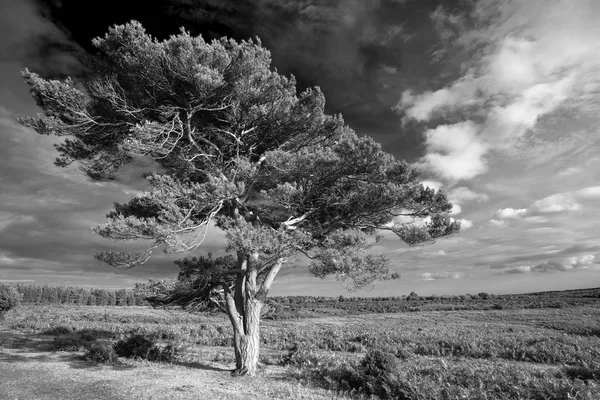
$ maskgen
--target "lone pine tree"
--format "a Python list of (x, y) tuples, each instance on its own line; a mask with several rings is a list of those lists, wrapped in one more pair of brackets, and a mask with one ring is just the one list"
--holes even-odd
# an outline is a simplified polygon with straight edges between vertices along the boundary
[(121, 269), (143, 264), (159, 246), (169, 253), (189, 253), (197, 250), (211, 225), (225, 231), (225, 249), (234, 256), (205, 263), (200, 273), (202, 285), (195, 285), (195, 297), (220, 295), (233, 327), (237, 374), (255, 374), (258, 360), (260, 312), (277, 273), (295, 254), (303, 254), (316, 277), (334, 275), (354, 290), (371, 285), (375, 280), (391, 278), (384, 256), (368, 255), (369, 239), (388, 230), (410, 245), (424, 243), (458, 231), (461, 225), (447, 216), (452, 206), (443, 193), (420, 185), (417, 170), (382, 150), (380, 145), (370, 138), (357, 136), (340, 117), (324, 114), (325, 97), (317, 87), (297, 94), (295, 81), (271, 69), (270, 53), (257, 41), (216, 40), (208, 43), (183, 31), (162, 41), (149, 36), (137, 21), (110, 28), (106, 35), (93, 41), (96, 51), (88, 59), (85, 79), (47, 80), (27, 70), (22, 73), (42, 113), (19, 121), (43, 135), (65, 136), (64, 142), (58, 146), (57, 166), (66, 167), (75, 161), (92, 180), (112, 179), (123, 166), (141, 157), (159, 162), (162, 172), (148, 172), (149, 189), (124, 204), (115, 203), (106, 224), (93, 228), (98, 235), (118, 241), (150, 241), (145, 251), (138, 253), (112, 251), (96, 254), (97, 258)]

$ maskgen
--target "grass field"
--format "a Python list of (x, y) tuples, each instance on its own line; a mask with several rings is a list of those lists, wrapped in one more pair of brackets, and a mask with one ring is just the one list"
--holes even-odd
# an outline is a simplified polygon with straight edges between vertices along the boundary
[[(233, 351), (231, 347), (231, 329), (225, 316), (212, 316), (138, 307), (123, 308), (74, 306), (24, 306), (8, 313), (2, 327), (5, 336), (0, 336), (0, 366), (12, 360), (12, 365), (19, 365), (15, 350), (27, 348), (30, 355), (42, 352), (57, 363), (55, 354), (69, 355), (72, 363), (94, 342), (111, 343), (135, 334), (149, 338), (162, 348), (174, 349), (164, 363), (121, 359), (121, 371), (115, 366), (93, 366), (110, 372), (112, 388), (131, 381), (131, 376), (150, 368), (164, 377), (145, 383), (144, 390), (154, 385), (163, 398), (189, 399), (200, 398), (198, 389), (216, 393), (225, 388), (230, 388), (224, 398), (235, 398), (236, 391), (248, 391), (247, 398), (365, 398), (450, 399), (600, 399), (600, 308), (589, 306), (552, 309), (423, 312), (396, 314), (375, 314), (282, 321), (266, 321), (262, 323), (261, 375), (250, 385), (230, 377), (226, 370), (233, 367)], [(215, 377), (202, 379), (215, 385), (196, 389), (198, 378), (209, 372)], [(116, 392), (114, 398), (135, 398), (136, 388), (130, 388), (124, 393)], [(165, 386), (168, 375), (179, 376), (177, 387)], [(78, 360), (79, 365), (94, 365), (89, 362)], [(176, 390), (187, 385), (195, 390)]]

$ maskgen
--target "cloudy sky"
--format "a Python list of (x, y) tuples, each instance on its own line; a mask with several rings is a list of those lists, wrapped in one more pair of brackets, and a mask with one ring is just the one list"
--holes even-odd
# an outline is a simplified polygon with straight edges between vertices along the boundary
[[(75, 166), (63, 170), (53, 165), (55, 138), (43, 137), (19, 125), (14, 118), (38, 112), (19, 74), (26, 67), (51, 79), (85, 74), (80, 62), (92, 48), (90, 39), (104, 34), (110, 25), (137, 19), (158, 39), (176, 32), (181, 26), (208, 39), (225, 35), (239, 39), (258, 36), (271, 51), (274, 65), (282, 73), (295, 75), (301, 87), (318, 85), (324, 90), (330, 113), (341, 113), (358, 134), (374, 136), (387, 151), (422, 168), (424, 184), (445, 190), (455, 204), (454, 217), (463, 221), (462, 233), (429, 246), (410, 248), (388, 236), (372, 250), (389, 255), (392, 268), (402, 274), (401, 280), (379, 283), (373, 291), (357, 295), (402, 295), (414, 290), (419, 294), (510, 293), (600, 286), (600, 46), (600, 1), (594, 0), (186, 0), (152, 1), (0, 0), (0, 257), (0, 280), (87, 286), (130, 287), (136, 282), (171, 277), (178, 272), (171, 259), (161, 256), (136, 269), (120, 274), (93, 259), (94, 252), (117, 246), (94, 235), (89, 227), (103, 222), (114, 201), (123, 202), (145, 187), (140, 175), (149, 165), (134, 165), (111, 183), (91, 183)], [(319, 281), (300, 267), (283, 270), (271, 293), (337, 295), (346, 293), (336, 281)], [(216, 232), (207, 241), (203, 251), (218, 252), (222, 241)]]

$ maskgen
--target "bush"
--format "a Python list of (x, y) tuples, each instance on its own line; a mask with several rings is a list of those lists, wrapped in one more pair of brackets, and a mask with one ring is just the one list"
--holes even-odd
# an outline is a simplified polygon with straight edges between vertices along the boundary
[(154, 341), (141, 334), (135, 334), (123, 340), (119, 340), (114, 346), (114, 349), (119, 356), (129, 358), (136, 358), (148, 359), (150, 352), (156, 345)]
[(399, 379), (399, 364), (398, 360), (394, 355), (386, 353), (380, 350), (371, 350), (365, 356), (358, 367), (350, 368), (346, 367), (344, 371), (340, 375), (340, 379), (346, 383), (350, 389), (355, 390), (368, 396), (376, 396), (382, 399), (387, 399), (408, 400), (414, 398), (413, 391), (406, 383)]
[(104, 342), (95, 342), (90, 345), (89, 346), (86, 353), (84, 357), (88, 361), (98, 363), (114, 363), (118, 362), (118, 356), (110, 342), (102, 341)]
[(17, 290), (13, 286), (0, 282), (0, 320), (2, 320), (5, 313), (14, 308), (20, 305), (21, 297)]
[(150, 361), (160, 361), (169, 362), (174, 361), (181, 352), (181, 348), (174, 344), (169, 344), (161, 348), (155, 342), (155, 341), (141, 334), (135, 334), (123, 340), (118, 341), (114, 346), (114, 350), (118, 356), (129, 358), (138, 358)]

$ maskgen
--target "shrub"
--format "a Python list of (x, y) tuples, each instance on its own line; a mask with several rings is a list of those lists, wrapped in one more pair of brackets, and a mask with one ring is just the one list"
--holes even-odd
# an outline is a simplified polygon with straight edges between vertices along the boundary
[(88, 361), (98, 363), (114, 363), (118, 362), (118, 356), (110, 342), (103, 341), (101, 342), (95, 342), (91, 344), (88, 348), (86, 353), (84, 357)]
[(150, 361), (157, 361), (170, 362), (174, 361), (181, 352), (181, 347), (173, 343), (167, 345), (162, 348), (158, 346), (154, 340), (140, 334), (135, 334), (125, 339), (121, 340), (114, 344), (114, 350), (118, 356), (130, 358), (138, 358)]
[(5, 313), (14, 308), (20, 305), (21, 297), (17, 290), (13, 286), (0, 282), (0, 320), (2, 320)]
[(370, 350), (359, 364), (355, 365), (337, 360), (333, 357), (324, 357), (317, 353), (303, 358), (300, 364), (296, 359), (296, 365), (300, 370), (300, 376), (311, 379), (326, 388), (350, 393), (361, 394), (367, 398), (378, 398), (384, 400), (408, 400), (416, 398), (415, 390), (410, 387), (400, 376), (398, 359), (392, 355), (379, 350)]
[(134, 358), (139, 357), (137, 358), (147, 359), (153, 347), (157, 347), (154, 341), (141, 334), (134, 334), (126, 339), (120, 340), (114, 345), (114, 349), (119, 356), (129, 358), (133, 357)]
[(371, 350), (365, 356), (360, 365), (352, 369), (346, 369), (346, 373), (342, 375), (342, 379), (346, 380), (350, 388), (370, 396), (374, 395), (382, 399), (387, 399), (408, 400), (414, 398), (411, 388), (406, 383), (399, 379), (399, 364), (398, 360), (394, 355), (378, 350)]

